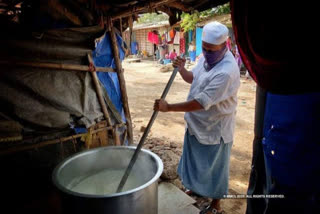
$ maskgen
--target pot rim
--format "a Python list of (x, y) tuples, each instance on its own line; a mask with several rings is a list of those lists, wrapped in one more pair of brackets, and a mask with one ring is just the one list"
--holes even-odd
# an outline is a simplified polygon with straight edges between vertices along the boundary
[(144, 189), (158, 180), (161, 175), (163, 171), (163, 163), (159, 156), (154, 153), (150, 151), (145, 149), (141, 149), (141, 152), (147, 153), (148, 154), (154, 158), (157, 164), (157, 171), (155, 175), (146, 183), (138, 187), (124, 192), (109, 194), (98, 195), (94, 194), (88, 194), (76, 192), (69, 189), (62, 185), (59, 181), (58, 176), (60, 172), (63, 168), (65, 166), (70, 162), (74, 160), (79, 157), (93, 153), (94, 153), (99, 150), (120, 149), (127, 149), (134, 150), (137, 148), (134, 146), (109, 146), (105, 147), (102, 147), (88, 150), (77, 153), (69, 157), (64, 160), (59, 164), (56, 166), (52, 174), (52, 180), (55, 186), (63, 192), (71, 195), (79, 197), (94, 198), (109, 198), (126, 195), (139, 191), (143, 189)]

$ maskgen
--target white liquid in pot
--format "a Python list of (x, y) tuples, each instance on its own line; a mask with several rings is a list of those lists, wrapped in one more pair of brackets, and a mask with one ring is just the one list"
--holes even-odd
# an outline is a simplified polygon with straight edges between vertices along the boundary
[[(116, 190), (124, 173), (124, 170), (112, 169), (107, 169), (91, 175), (90, 175), (85, 178), (75, 178), (68, 186), (69, 189), (76, 192), (88, 194), (93, 194), (97, 195), (110, 194), (116, 193)], [(138, 187), (143, 184), (141, 180), (138, 180), (137, 175), (136, 177), (132, 171), (124, 186), (122, 192), (127, 191)]]

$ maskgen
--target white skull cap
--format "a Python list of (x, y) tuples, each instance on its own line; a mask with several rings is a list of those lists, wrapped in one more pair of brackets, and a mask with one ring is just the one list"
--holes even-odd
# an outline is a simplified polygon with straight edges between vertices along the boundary
[(208, 23), (204, 26), (202, 36), (202, 41), (212, 44), (217, 45), (219, 45), (226, 41), (228, 38), (229, 29), (224, 25), (216, 21)]

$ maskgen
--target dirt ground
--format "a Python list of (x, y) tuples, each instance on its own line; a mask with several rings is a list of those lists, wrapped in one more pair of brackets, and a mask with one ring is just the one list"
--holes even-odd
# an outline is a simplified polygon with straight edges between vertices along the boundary
[[(241, 84), (238, 96), (238, 105), (237, 112), (235, 136), (231, 154), (229, 185), (229, 194), (246, 194), (251, 166), (252, 148), (254, 121), (255, 93), (256, 86), (253, 80), (241, 76)], [(125, 74), (129, 103), (133, 124), (135, 142), (138, 142), (142, 134), (143, 129), (147, 124), (152, 114), (154, 100), (159, 98), (172, 72), (160, 72), (162, 66), (153, 61), (144, 60), (141, 62), (131, 63), (124, 61), (123, 66), (125, 70)], [(179, 187), (183, 189), (176, 174), (176, 166), (181, 154), (185, 127), (183, 113), (159, 113), (148, 137), (145, 148), (150, 149), (159, 155), (163, 159), (167, 173), (163, 178), (170, 180)], [(180, 75), (178, 74), (168, 94), (166, 100), (170, 103), (186, 101), (190, 85), (184, 82)], [(222, 206), (227, 213), (245, 213), (246, 207), (246, 199), (226, 199), (222, 201)], [(207, 199), (195, 196), (193, 196), (197, 201), (196, 207), (201, 208), (209, 203)], [(168, 160), (176, 163), (172, 165), (166, 164)]]

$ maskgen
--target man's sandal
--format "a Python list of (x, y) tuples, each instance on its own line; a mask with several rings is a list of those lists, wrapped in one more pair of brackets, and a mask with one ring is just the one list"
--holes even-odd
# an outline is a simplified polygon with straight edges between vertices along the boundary
[(189, 196), (193, 194), (193, 192), (191, 190), (187, 189), (183, 192), (185, 192), (185, 194), (189, 195)]

